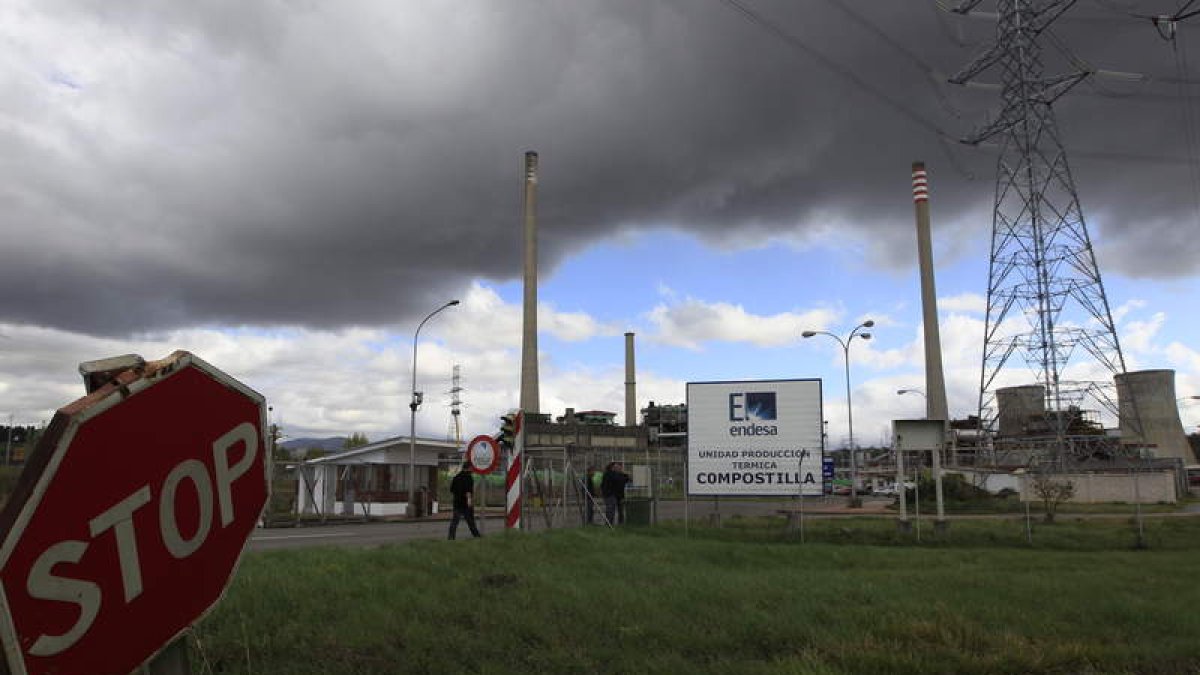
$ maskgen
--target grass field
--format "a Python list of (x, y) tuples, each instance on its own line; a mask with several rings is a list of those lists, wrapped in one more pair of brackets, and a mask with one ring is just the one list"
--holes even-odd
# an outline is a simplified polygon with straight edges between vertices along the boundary
[(863, 519), (813, 522), (806, 528), (804, 544), (784, 533), (781, 519), (734, 519), (719, 530), (669, 527), (617, 531), (596, 528), (453, 542), (421, 542), (377, 549), (315, 549), (249, 555), (225, 601), (194, 632), (190, 650), (198, 673), (706, 673), (1200, 673), (1200, 518), (1161, 518), (1146, 521), (1148, 550), (1132, 550), (1131, 522), (1069, 519), (1052, 526), (1038, 526), (1031, 548), (1021, 522), (955, 522), (948, 539), (917, 544), (896, 534), (893, 521)]

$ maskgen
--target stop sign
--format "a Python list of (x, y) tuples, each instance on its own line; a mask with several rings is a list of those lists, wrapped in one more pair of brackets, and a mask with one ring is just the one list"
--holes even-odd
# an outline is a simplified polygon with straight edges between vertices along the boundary
[(166, 359), (121, 373), (114, 381), (58, 411), (0, 518), (0, 528), (7, 530), (0, 551), (0, 633), (11, 673), (130, 673), (215, 605), (229, 583), (246, 542), (268, 501), (268, 459), (264, 441), (265, 414), (263, 397), (188, 352), (177, 352)]

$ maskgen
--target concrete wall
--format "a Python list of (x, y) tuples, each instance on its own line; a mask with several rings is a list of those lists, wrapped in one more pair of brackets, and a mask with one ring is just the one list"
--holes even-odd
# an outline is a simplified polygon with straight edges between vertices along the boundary
[(993, 494), (999, 493), (1001, 490), (1008, 489), (1015, 491), (1020, 491), (1020, 484), (1018, 476), (1011, 473), (1000, 473), (989, 471), (980, 471), (969, 469), (954, 468), (944, 470), (943, 475), (957, 474), (962, 475), (968, 483), (984, 489)]
[[(1075, 494), (1070, 503), (1110, 503), (1114, 502), (1135, 503), (1135, 493), (1143, 504), (1160, 503), (1175, 503), (1177, 499), (1175, 474), (1170, 471), (1149, 471), (1136, 474), (1126, 473), (1104, 473), (1056, 474), (1055, 479), (1073, 482), (1075, 489)], [(1019, 491), (1022, 501), (1040, 501), (1032, 489), (1033, 474), (1018, 474), (1020, 486)]]

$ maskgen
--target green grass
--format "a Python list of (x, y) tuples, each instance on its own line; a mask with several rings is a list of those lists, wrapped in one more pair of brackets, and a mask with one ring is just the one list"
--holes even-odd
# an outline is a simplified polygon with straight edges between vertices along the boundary
[(811, 522), (803, 544), (783, 531), (781, 519), (732, 519), (722, 529), (636, 528), (614, 532), (601, 528), (491, 537), (478, 541), (420, 542), (377, 549), (314, 549), (249, 555), (226, 599), (195, 631), (191, 649), (197, 673), (631, 673), (1200, 673), (1200, 598), (1195, 575), (1200, 563), (1200, 518), (1163, 518), (1146, 521), (1149, 550), (1133, 550), (1128, 520), (1062, 522), (1036, 529), (1032, 548), (1026, 541), (1023, 522), (955, 521), (948, 538), (920, 544), (896, 534), (893, 520), (858, 519)]

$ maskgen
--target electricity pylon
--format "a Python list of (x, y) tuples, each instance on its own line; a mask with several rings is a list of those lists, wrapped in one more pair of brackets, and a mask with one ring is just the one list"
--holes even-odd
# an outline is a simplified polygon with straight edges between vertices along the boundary
[[(1058, 98), (1090, 74), (1080, 71), (1044, 76), (1039, 39), (1052, 23), (1073, 5), (1076, 0), (997, 0), (997, 38), (949, 81), (962, 84), (991, 68), (1000, 71), (1003, 107), (997, 118), (962, 141), (973, 145), (994, 137), (999, 143), (979, 405), (981, 430), (995, 433), (997, 424), (996, 389), (1006, 385), (1035, 383), (1044, 387), (1045, 427), (1040, 430), (1056, 457), (1088, 455), (1095, 450), (1086, 442), (1075, 442), (1082, 428), (1080, 415), (1093, 401), (1116, 417), (1119, 413), (1111, 377), (1125, 371), (1125, 362), (1052, 107)], [(1000, 377), (1014, 355), (1023, 360), (1028, 371)], [(982, 0), (965, 0), (954, 11), (966, 14)]]

